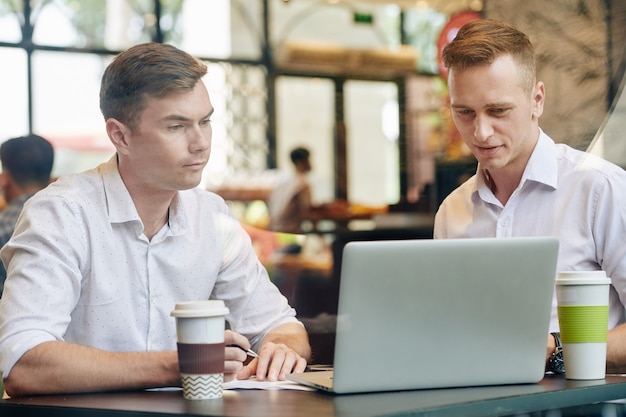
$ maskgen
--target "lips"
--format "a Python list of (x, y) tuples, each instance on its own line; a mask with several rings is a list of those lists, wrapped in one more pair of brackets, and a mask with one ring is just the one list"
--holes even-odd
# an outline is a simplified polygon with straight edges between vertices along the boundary
[(502, 145), (497, 145), (499, 146), (484, 147), (486, 146), (475, 146), (475, 149), (482, 155), (487, 156), (491, 156), (497, 153), (502, 147)]
[(197, 162), (191, 162), (183, 165), (186, 167), (197, 168), (205, 167), (204, 166), (206, 165), (207, 161), (199, 161)]

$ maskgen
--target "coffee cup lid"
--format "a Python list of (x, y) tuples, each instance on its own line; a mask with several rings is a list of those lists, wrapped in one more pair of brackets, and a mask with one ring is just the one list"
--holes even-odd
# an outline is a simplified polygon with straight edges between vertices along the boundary
[(222, 300), (200, 300), (196, 301), (189, 301), (176, 303), (175, 308), (171, 313), (171, 316), (176, 317), (184, 318), (203, 317), (222, 316), (229, 313), (229, 309), (227, 308)]
[(559, 272), (559, 273), (556, 279), (556, 285), (603, 285), (610, 284), (611, 282), (610, 278), (606, 277), (606, 273), (600, 270), (598, 271), (569, 271)]
[(556, 280), (556, 285), (562, 285), (560, 286), (567, 285), (607, 285), (611, 283), (610, 278), (596, 278), (584, 279), (580, 278), (580, 279), (565, 278)]

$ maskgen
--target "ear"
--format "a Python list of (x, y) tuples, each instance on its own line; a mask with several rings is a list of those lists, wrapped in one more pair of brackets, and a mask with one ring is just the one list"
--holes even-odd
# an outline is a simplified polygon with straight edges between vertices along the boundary
[(533, 108), (532, 115), (534, 119), (538, 119), (542, 115), (544, 106), (545, 98), (545, 87), (543, 82), (539, 81), (536, 84), (533, 90), (532, 102)]
[(0, 195), (3, 194), (4, 202), (9, 202), (23, 194), (23, 192), (21, 189), (15, 182), (7, 170), (3, 170), (0, 174), (0, 185), (1, 191)]
[(118, 153), (124, 154), (128, 153), (129, 139), (131, 135), (131, 130), (123, 123), (114, 118), (110, 118), (106, 120), (106, 128), (107, 134), (110, 140), (115, 147)]
[(3, 171), (0, 171), (0, 187), (2, 188), (6, 187), (10, 178), (9, 178), (8, 174), (5, 170), (1, 170)]

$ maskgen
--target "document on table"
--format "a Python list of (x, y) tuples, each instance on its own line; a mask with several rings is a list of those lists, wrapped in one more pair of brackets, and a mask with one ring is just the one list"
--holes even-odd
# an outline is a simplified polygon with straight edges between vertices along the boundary
[[(294, 381), (287, 380), (285, 381), (277, 381), (273, 382), (267, 381), (258, 381), (253, 377), (246, 380), (236, 380), (223, 383), (223, 389), (226, 390), (251, 389), (264, 390), (290, 390), (311, 391), (315, 391), (314, 388), (305, 386)], [(182, 390), (182, 387), (165, 387), (163, 388), (155, 388), (147, 389), (147, 391), (157, 391)]]
[(235, 380), (223, 383), (223, 388), (226, 390), (247, 389), (270, 390), (291, 390), (314, 391), (314, 388), (308, 387), (293, 381), (259, 381), (254, 378), (252, 378), (245, 380)]

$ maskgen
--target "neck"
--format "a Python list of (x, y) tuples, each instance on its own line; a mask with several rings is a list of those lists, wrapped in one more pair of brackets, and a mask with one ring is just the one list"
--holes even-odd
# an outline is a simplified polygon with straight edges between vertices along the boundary
[(159, 191), (151, 193), (135, 193), (135, 196), (131, 191), (131, 195), (140, 217), (144, 225), (144, 232), (150, 240), (169, 220), (169, 209), (176, 195), (176, 191)]
[(121, 164), (118, 161), (118, 168), (121, 177), (130, 195), (139, 216), (144, 226), (144, 234), (150, 239), (169, 221), (169, 208), (177, 193), (175, 190), (161, 190), (154, 188), (150, 188), (147, 184), (133, 181), (134, 176), (126, 174)]
[(169, 219), (169, 207), (164, 213), (160, 215), (153, 218), (148, 218), (144, 219), (142, 216), (142, 221), (144, 225), (144, 233), (150, 241), (161, 229), (164, 225), (168, 223)]
[(38, 191), (44, 187), (31, 185), (32, 186), (19, 187), (15, 185), (13, 186), (8, 186), (4, 188), (4, 197), (6, 202), (9, 203), (19, 198), (24, 195), (33, 194)]
[(144, 226), (144, 233), (150, 240), (169, 220), (169, 209), (175, 194), (171, 194), (168, 198), (153, 198), (149, 196), (141, 196), (137, 198), (130, 193), (140, 218)]
[(517, 187), (518, 187), (521, 180), (522, 174), (499, 173), (496, 175), (486, 169), (485, 168), (484, 173), (488, 187), (490, 188), (496, 198), (504, 205), (506, 204)]

